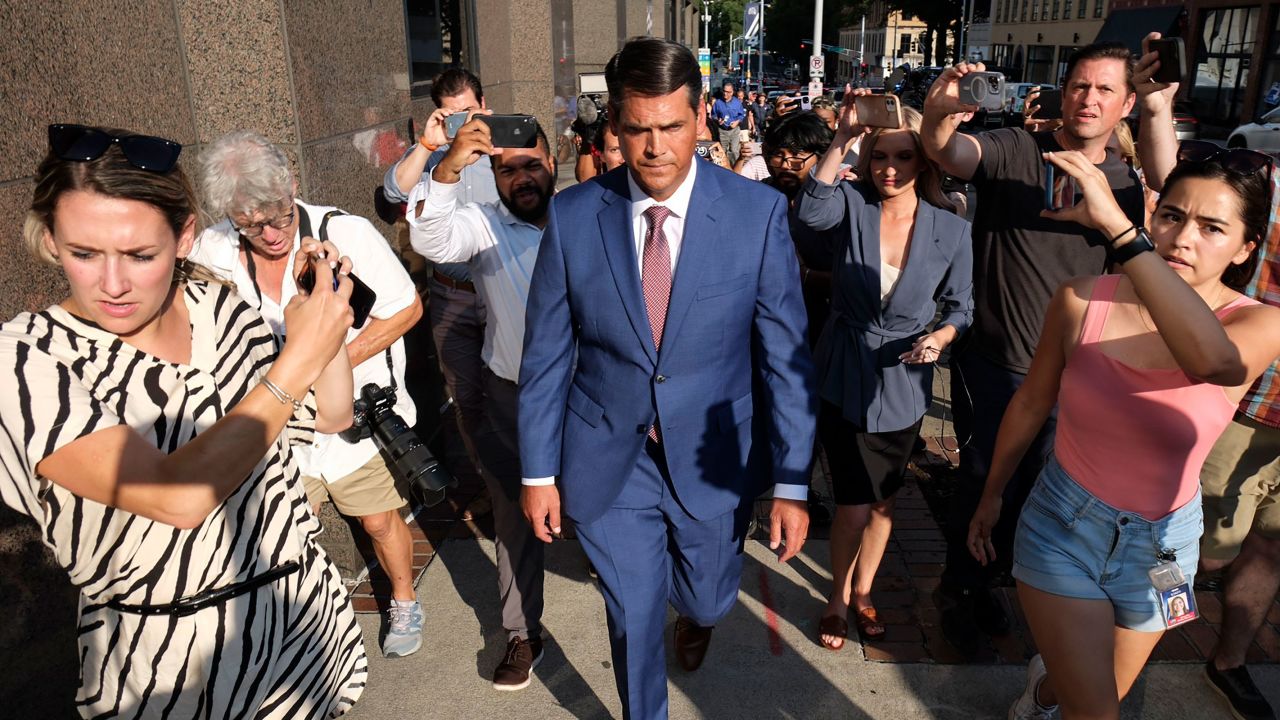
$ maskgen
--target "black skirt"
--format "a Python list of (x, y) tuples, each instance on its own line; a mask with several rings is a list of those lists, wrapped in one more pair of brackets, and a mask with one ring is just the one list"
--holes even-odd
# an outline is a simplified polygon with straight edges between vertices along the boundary
[(837, 505), (858, 505), (879, 502), (891, 497), (903, 486), (906, 469), (918, 436), (922, 418), (906, 429), (884, 432), (868, 432), (844, 418), (839, 407), (824, 400), (819, 418), (818, 433), (827, 457), (832, 481), (834, 500)]

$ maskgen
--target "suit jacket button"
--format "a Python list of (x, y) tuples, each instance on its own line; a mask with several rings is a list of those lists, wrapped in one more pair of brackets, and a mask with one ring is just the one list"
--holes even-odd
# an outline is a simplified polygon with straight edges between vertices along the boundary
[(660, 374), (656, 376), (655, 381), (659, 384), (661, 384), (665, 382), (667, 378), (663, 375)]

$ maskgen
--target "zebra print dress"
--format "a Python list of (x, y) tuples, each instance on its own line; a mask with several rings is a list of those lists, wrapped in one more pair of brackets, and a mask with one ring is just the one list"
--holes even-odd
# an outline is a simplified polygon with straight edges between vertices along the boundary
[[(321, 528), (308, 506), (287, 438), (301, 427), (290, 427), (242, 485), (197, 528), (182, 530), (79, 497), (37, 475), (34, 468), (44, 458), (77, 438), (124, 422), (165, 452), (172, 452), (218, 420), (254, 387), (276, 356), (275, 340), (267, 325), (229, 287), (190, 282), (183, 291), (192, 327), (191, 365), (162, 362), (57, 306), (38, 313), (25, 313), (0, 326), (0, 363), (11, 371), (0, 394), (0, 500), (38, 522), (44, 540), (80, 591), (78, 644), (82, 663), (77, 708), (84, 717), (322, 718), (343, 715), (361, 695), (368, 672), (361, 634), (337, 571), (314, 540)], [(302, 569), (254, 591), (186, 617), (121, 613), (104, 606), (109, 599), (128, 604), (159, 604), (252, 578), (293, 559)]]

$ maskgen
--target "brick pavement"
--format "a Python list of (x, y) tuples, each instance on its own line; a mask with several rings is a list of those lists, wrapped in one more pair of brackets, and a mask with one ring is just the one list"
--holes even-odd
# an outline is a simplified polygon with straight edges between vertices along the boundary
[[(894, 528), (872, 596), (887, 631), (883, 639), (861, 643), (862, 654), (867, 661), (890, 663), (937, 663), (1022, 664), (1035, 653), (1034, 643), (1012, 586), (997, 589), (1016, 620), (1010, 634), (990, 640), (973, 660), (967, 661), (952, 649), (941, 634), (940, 615), (931, 596), (939, 581), (945, 557), (945, 541), (919, 482), (945, 482), (954, 468), (935, 438), (926, 438), (927, 451), (914, 458), (906, 485), (898, 496)], [(461, 520), (464, 508), (479, 491), (478, 487), (454, 489), (446, 501), (430, 508), (419, 508), (407, 519), (414, 542), (414, 575), (419, 578), (448, 537), (493, 536), (486, 517), (474, 522)], [(1152, 662), (1202, 663), (1212, 649), (1222, 620), (1222, 599), (1219, 590), (1196, 590), (1202, 618), (1166, 634), (1153, 653)], [(1267, 621), (1250, 648), (1247, 658), (1250, 663), (1280, 663), (1280, 598), (1268, 613)], [(370, 614), (384, 608), (390, 593), (386, 578), (372, 560), (368, 579), (351, 588), (355, 611)], [(830, 487), (820, 462), (815, 469), (815, 488)], [(817, 527), (812, 534), (815, 540), (825, 539), (825, 528)], [(948, 447), (955, 447), (954, 438), (943, 438)], [(825, 595), (826, 586), (816, 590)]]

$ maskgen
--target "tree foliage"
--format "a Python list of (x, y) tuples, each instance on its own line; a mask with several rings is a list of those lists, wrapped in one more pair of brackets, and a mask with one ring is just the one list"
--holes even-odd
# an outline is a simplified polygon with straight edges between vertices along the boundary
[(914, 15), (926, 24), (925, 36), (922, 41), (925, 66), (949, 63), (946, 40), (948, 30), (954, 34), (958, 33), (963, 16), (965, 0), (889, 0), (888, 5), (891, 10), (899, 10), (906, 14)]

